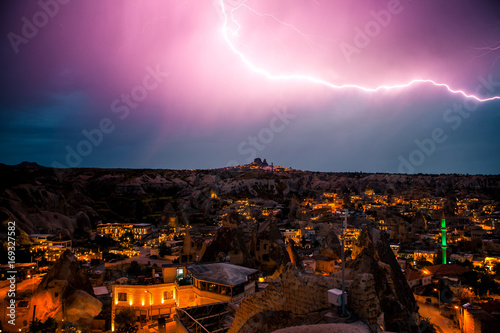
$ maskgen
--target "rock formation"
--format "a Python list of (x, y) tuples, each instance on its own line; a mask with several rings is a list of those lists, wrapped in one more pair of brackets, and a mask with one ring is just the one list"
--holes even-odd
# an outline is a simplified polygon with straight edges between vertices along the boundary
[(341, 258), (341, 251), (342, 247), (338, 236), (334, 230), (333, 229), (329, 231), (324, 240), (320, 250), (320, 254), (329, 258), (333, 259), (337, 259)]
[[(418, 332), (419, 318), (417, 305), (384, 235), (378, 230), (365, 228), (359, 238), (359, 242), (354, 252), (356, 257), (348, 266), (346, 273), (347, 308), (350, 313), (364, 320), (374, 327), (382, 326), (386, 331), (403, 332)], [(229, 333), (246, 332), (250, 328), (256, 331), (266, 332), (266, 318), (274, 318), (271, 312), (286, 313), (289, 320), (281, 322), (279, 326), (273, 321), (273, 328), (285, 327), (296, 319), (304, 317), (312, 318), (334, 307), (328, 302), (328, 290), (335, 288), (340, 289), (342, 284), (341, 272), (336, 272), (333, 276), (307, 275), (301, 272), (293, 265), (289, 264), (283, 272), (278, 282), (272, 283), (264, 290), (243, 300), (240, 304), (233, 323), (230, 329)]]
[[(289, 217), (293, 220), (297, 208), (295, 204), (312, 195), (320, 195), (326, 192), (337, 192), (340, 188), (346, 195), (346, 204), (350, 206), (349, 193), (362, 193), (369, 185), (378, 192), (417, 199), (422, 197), (443, 196), (453, 187), (453, 197), (447, 201), (446, 210), (453, 215), (456, 209), (455, 197), (475, 196), (488, 200), (500, 201), (500, 176), (420, 175), (404, 175), (345, 173), (326, 173), (291, 170), (271, 173), (251, 164), (239, 167), (208, 170), (61, 169), (46, 168), (31, 164), (18, 166), (0, 165), (0, 220), (15, 220), (17, 227), (26, 233), (54, 233), (73, 238), (79, 235), (86, 236), (90, 228), (95, 228), (96, 224), (119, 221), (131, 222), (168, 223), (170, 217), (174, 217), (173, 223), (187, 224), (195, 216), (201, 216), (207, 220), (212, 220), (217, 216), (211, 213), (211, 190), (216, 185), (218, 198), (222, 201), (227, 198), (233, 199), (260, 198), (271, 199), (286, 208), (290, 205)], [(255, 161), (264, 168), (265, 161)], [(398, 216), (387, 216), (387, 221)]]
[(36, 305), (36, 318), (44, 321), (50, 316), (55, 318), (59, 321), (63, 319), (70, 322), (78, 322), (90, 324), (92, 319), (100, 313), (102, 308), (101, 302), (94, 297), (93, 289), (87, 276), (78, 263), (76, 258), (68, 249), (44, 277), (38, 287), (32, 299), (33, 304)]
[[(282, 271), (286, 264), (291, 261), (289, 253), (285, 245), (278, 227), (270, 221), (253, 226), (253, 230), (248, 230), (244, 231), (244, 228), (223, 227), (219, 229), (215, 238), (207, 248), (201, 260), (203, 262), (229, 261), (232, 263), (256, 268), (267, 273), (272, 274), (277, 270)], [(300, 259), (292, 248), (291, 252), (300, 268)]]
[(289, 239), (286, 249), (289, 256), (290, 262), (295, 265), (298, 269), (302, 271), (303, 270), (303, 266), (301, 257), (298, 254), (296, 249), (294, 240), (293, 239)]
[(203, 262), (209, 262), (226, 261), (227, 256), (229, 256), (231, 251), (235, 255), (239, 255), (240, 259), (239, 262), (233, 262), (237, 264), (241, 264), (250, 267), (254, 266), (254, 262), (249, 251), (245, 235), (242, 230), (239, 228), (221, 227), (218, 231), (215, 238), (207, 248), (203, 256), (200, 261)]
[(290, 262), (290, 257), (282, 237), (281, 233), (275, 223), (270, 220), (259, 224), (252, 234), (252, 239), (249, 246), (251, 254), (255, 259), (256, 268), (264, 272), (272, 274), (278, 270), (281, 272), (284, 267)]
[[(351, 272), (346, 276), (356, 278), (356, 274), (367, 273), (367, 279), (365, 282), (367, 288), (374, 289), (376, 293), (377, 307), (380, 311), (379, 317), (383, 312), (383, 325), (385, 329), (389, 331), (406, 332), (418, 332), (419, 318), (417, 304), (407, 282), (383, 232), (373, 228), (366, 228), (362, 230), (354, 247), (352, 255), (354, 260), (347, 265)], [(364, 306), (363, 300), (356, 304), (356, 294), (354, 298), (354, 304), (350, 304), (355, 308)], [(362, 316), (365, 309), (359, 312)]]

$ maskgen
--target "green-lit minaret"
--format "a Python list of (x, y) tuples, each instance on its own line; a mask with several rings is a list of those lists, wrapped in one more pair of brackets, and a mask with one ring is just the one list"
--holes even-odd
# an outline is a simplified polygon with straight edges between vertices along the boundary
[(447, 264), (446, 251), (447, 247), (446, 236), (446, 224), (444, 214), (444, 212), (441, 221), (441, 225), (442, 243), (441, 247), (442, 249), (442, 262), (443, 264)]

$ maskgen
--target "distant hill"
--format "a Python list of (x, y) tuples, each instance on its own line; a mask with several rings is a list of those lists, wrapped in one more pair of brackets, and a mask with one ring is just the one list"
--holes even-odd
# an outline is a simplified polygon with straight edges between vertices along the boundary
[[(130, 222), (165, 223), (172, 216), (181, 224), (212, 223), (225, 198), (234, 200), (252, 198), (273, 202), (284, 207), (282, 215), (277, 219), (287, 219), (290, 202), (321, 196), (325, 192), (334, 192), (347, 197), (362, 193), (369, 187), (376, 194), (414, 198), (431, 197), (436, 196), (458, 198), (473, 196), (487, 200), (500, 201), (500, 176), (432, 175), (375, 174), (363, 173), (329, 173), (302, 171), (273, 166), (259, 161), (247, 165), (209, 170), (160, 170), (120, 169), (55, 169), (40, 166), (36, 163), (24, 162), (16, 166), (0, 165), (0, 217), (1, 221), (15, 220), (18, 227), (28, 234), (40, 232), (60, 233), (72, 237), (86, 234), (100, 222)], [(215, 192), (218, 199), (212, 197)]]
[(17, 165), (17, 167), (28, 168), (42, 168), (44, 167), (40, 165), (35, 162), (31, 162), (23, 161)]

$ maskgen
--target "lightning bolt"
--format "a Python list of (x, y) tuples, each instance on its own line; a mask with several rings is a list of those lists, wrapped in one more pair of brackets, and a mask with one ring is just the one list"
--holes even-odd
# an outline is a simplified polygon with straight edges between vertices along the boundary
[(493, 51), (500, 50), (500, 44), (499, 46), (493, 47), (488, 47), (480, 48), (484, 50)]
[[(475, 58), (477, 57), (481, 57), (486, 56), (492, 52), (500, 50), (500, 42), (498, 42), (492, 45), (488, 45), (483, 47), (475, 48), (474, 50), (479, 52), (479, 56), (478, 54)], [(495, 59), (496, 60), (492, 63), (491, 67), (495, 66), (496, 63), (500, 60), (500, 56)]]
[[(272, 15), (265, 13), (261, 13), (245, 4), (246, 1), (245, 1), (241, 3), (239, 7), (244, 7), (248, 9), (250, 11), (254, 13), (264, 19), (264, 17), (268, 17), (272, 19), (280, 24), (289, 28), (293, 30), (307, 41), (310, 46), (313, 44), (318, 45), (313, 41), (313, 37), (316, 38), (321, 39), (332, 40), (319, 36), (315, 36), (307, 34), (303, 32), (298, 29), (293, 25), (282, 21), (273, 15)], [(238, 25), (240, 29), (242, 27)]]
[[(299, 80), (326, 86), (333, 89), (355, 89), (367, 92), (377, 92), (382, 90), (403, 89), (418, 84), (431, 84), (437, 87), (441, 87), (453, 94), (461, 95), (465, 98), (469, 99), (473, 99), (479, 102), (484, 102), (496, 100), (500, 100), (500, 96), (495, 96), (484, 98), (468, 93), (462, 90), (453, 89), (448, 84), (440, 83), (430, 79), (414, 79), (406, 83), (387, 85), (382, 85), (374, 87), (366, 87), (354, 84), (336, 84), (317, 77), (300, 74), (283, 74), (277, 75), (255, 65), (240, 51), (236, 47), (229, 36), (231, 34), (236, 40), (241, 26), (235, 18), (234, 13), (243, 6), (260, 15), (264, 15), (257, 12), (246, 5), (246, 0), (243, 1), (238, 5), (230, 9), (228, 14), (224, 0), (219, 0), (224, 19), (221, 31), (224, 39), (229, 47), (241, 60), (245, 65), (253, 71), (262, 75), (271, 80)], [(285, 24), (293, 29), (303, 36), (303, 34), (290, 24)], [(229, 28), (228, 23), (230, 22), (235, 25), (236, 29)], [(271, 15), (265, 15), (272, 17), (282, 24), (283, 23)]]

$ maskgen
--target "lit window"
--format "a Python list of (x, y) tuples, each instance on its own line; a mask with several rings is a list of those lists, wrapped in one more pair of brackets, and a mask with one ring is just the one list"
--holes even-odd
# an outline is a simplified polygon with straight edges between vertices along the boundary
[(164, 301), (166, 299), (172, 299), (173, 297), (173, 292), (171, 291), (164, 291), (163, 296)]
[(118, 300), (121, 301), (127, 301), (127, 293), (118, 293)]

